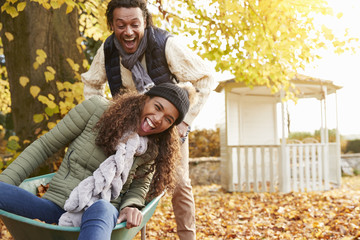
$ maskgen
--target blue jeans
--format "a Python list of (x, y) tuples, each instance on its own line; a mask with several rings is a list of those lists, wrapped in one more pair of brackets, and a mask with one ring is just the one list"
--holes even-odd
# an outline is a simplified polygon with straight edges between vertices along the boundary
[[(40, 198), (21, 188), (6, 183), (0, 182), (0, 209), (22, 216), (33, 219), (39, 219), (49, 224), (58, 223), (59, 218), (65, 211), (57, 205), (49, 200)], [(98, 240), (107, 240), (111, 238), (111, 233), (116, 224), (117, 219), (119, 212), (112, 204), (104, 200), (99, 200), (92, 205), (84, 212), (80, 228), (80, 234), (78, 239), (91, 240), (91, 239)]]

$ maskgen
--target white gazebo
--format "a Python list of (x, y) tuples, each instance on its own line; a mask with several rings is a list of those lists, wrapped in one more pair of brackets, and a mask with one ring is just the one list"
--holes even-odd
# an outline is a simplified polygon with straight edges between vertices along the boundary
[[(337, 130), (336, 143), (329, 143), (328, 139), (327, 118), (327, 95), (335, 93), (342, 87), (337, 86), (331, 81), (314, 78), (298, 74), (292, 81), (299, 93), (298, 97), (300, 102), (302, 98), (317, 98), (320, 102), (319, 113), (321, 117), (321, 142), (286, 142), (285, 106), (282, 100), (284, 96), (283, 92), (272, 94), (268, 88), (264, 86), (246, 87), (245, 84), (236, 82), (232, 79), (220, 82), (214, 91), (222, 93), (225, 105), (220, 129), (222, 187), (228, 191), (282, 192), (299, 191), (328, 190), (332, 186), (339, 186), (341, 182), (340, 151), (340, 138)], [(277, 103), (281, 103), (281, 127), (277, 123)], [(278, 132), (282, 133), (280, 137)], [(336, 130), (338, 125), (336, 122)]]

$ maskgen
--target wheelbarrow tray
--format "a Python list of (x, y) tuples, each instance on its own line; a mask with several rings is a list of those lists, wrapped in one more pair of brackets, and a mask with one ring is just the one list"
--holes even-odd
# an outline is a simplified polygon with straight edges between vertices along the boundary
[[(8, 211), (0, 210), (0, 217), (15, 240), (36, 240), (40, 239), (63, 240), (75, 240), (79, 237), (80, 227), (67, 227), (49, 224), (38, 221), (7, 212)], [(159, 201), (164, 193), (150, 201), (142, 210), (143, 218), (141, 225), (130, 229), (125, 228), (127, 222), (124, 222), (117, 224), (112, 233), (111, 240), (129, 239), (133, 239), (136, 235), (146, 224), (153, 214)], [(55, 173), (44, 175), (27, 179), (20, 185), (20, 187), (36, 195), (36, 188), (41, 184), (45, 185), (50, 181), (54, 174)]]

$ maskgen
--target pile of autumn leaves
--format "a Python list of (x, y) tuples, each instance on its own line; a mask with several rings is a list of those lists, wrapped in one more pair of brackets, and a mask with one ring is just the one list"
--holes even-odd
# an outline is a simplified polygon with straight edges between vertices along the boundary
[[(224, 193), (218, 185), (204, 186), (197, 186), (193, 187), (196, 204), (197, 239), (298, 239), (356, 239), (360, 238), (360, 177), (347, 177), (343, 179), (341, 189), (336, 189), (324, 192), (296, 193), (281, 194), (277, 193)], [(170, 197), (166, 196), (161, 200), (155, 213), (147, 225), (147, 239), (176, 239), (176, 226), (172, 210)], [(136, 239), (141, 239), (139, 234)]]
[[(277, 193), (224, 193), (218, 185), (202, 186), (193, 186), (196, 204), (197, 239), (356, 239), (360, 238), (360, 177), (345, 177), (341, 188), (324, 192), (294, 193), (283, 194)], [(177, 239), (176, 232), (176, 226), (169, 196), (165, 196), (161, 200), (153, 216), (147, 224), (147, 239)], [(3, 225), (0, 239), (12, 239)], [(140, 233), (135, 237), (140, 240)]]

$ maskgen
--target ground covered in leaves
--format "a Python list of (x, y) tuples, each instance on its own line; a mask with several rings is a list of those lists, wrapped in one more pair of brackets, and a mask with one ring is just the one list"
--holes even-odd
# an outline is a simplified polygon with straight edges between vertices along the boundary
[[(218, 185), (198, 186), (193, 187), (196, 202), (197, 226), (197, 239), (344, 239), (360, 239), (360, 177), (344, 177), (341, 188), (323, 192), (316, 192), (302, 193), (294, 192), (286, 194), (274, 193), (224, 193)], [(176, 235), (176, 225), (169, 196), (165, 196), (161, 200), (155, 213), (147, 225), (147, 239), (178, 239)], [(4, 226), (0, 225), (1, 229), (1, 239), (7, 240), (12, 238)], [(140, 240), (140, 233), (135, 237)]]

